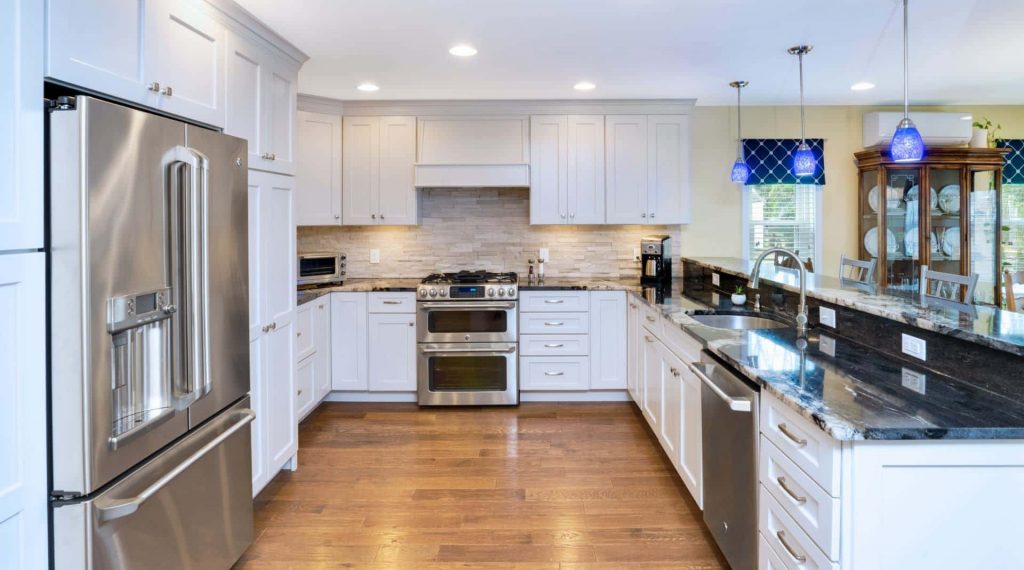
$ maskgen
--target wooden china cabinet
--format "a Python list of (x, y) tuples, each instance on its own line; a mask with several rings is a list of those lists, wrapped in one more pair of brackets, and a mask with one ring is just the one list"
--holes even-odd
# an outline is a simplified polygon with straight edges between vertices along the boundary
[(1000, 305), (999, 281), (1000, 195), (1005, 149), (937, 147), (927, 149), (923, 160), (909, 163), (892, 162), (887, 149), (874, 148), (855, 153), (858, 170), (859, 259), (878, 258), (877, 273), (880, 289), (892, 293), (916, 294), (922, 264), (938, 271), (966, 275), (977, 272), (980, 276), (974, 303)]

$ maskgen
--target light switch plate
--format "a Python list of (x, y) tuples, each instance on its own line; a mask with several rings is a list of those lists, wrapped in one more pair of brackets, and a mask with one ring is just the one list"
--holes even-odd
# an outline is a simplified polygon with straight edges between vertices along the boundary
[(924, 395), (926, 391), (926, 374), (905, 368), (902, 368), (902, 373), (901, 382), (904, 387), (919, 393)]
[(370, 258), (369, 262), (372, 264), (379, 264), (381, 260), (380, 251), (379, 249), (370, 249)]
[(835, 357), (836, 345), (836, 340), (829, 336), (823, 334), (820, 335), (819, 346), (820, 351), (828, 356)]
[(926, 360), (926, 341), (922, 339), (906, 334), (902, 334), (901, 340), (902, 352), (908, 355), (919, 359), (923, 361)]
[(836, 317), (835, 310), (822, 306), (819, 309), (819, 321), (821, 325), (828, 326), (832, 328), (836, 328)]
[(712, 273), (712, 284), (715, 286), (720, 286), (720, 275), (717, 273)]

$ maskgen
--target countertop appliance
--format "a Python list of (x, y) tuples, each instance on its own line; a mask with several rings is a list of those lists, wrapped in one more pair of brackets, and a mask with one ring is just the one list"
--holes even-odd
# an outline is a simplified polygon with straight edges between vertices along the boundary
[(342, 285), (345, 276), (346, 256), (340, 253), (319, 252), (299, 254), (297, 262), (297, 282), (298, 286), (311, 285)]
[(704, 521), (733, 570), (753, 570), (757, 564), (758, 523), (757, 484), (758, 415), (759, 395), (757, 388), (732, 373), (705, 349), (699, 362), (690, 364), (691, 371), (702, 381), (701, 404)]
[(253, 540), (250, 425), (256, 414), (249, 407), (247, 144), (244, 140), (86, 96), (62, 98), (49, 115), (50, 240), (51, 420), (54, 565), (56, 569), (161, 568), (229, 568)]
[(672, 257), (671, 238), (667, 235), (651, 235), (642, 237), (641, 244), (641, 265), (642, 269), (641, 284), (659, 285), (669, 283), (672, 275)]
[(420, 405), (517, 405), (519, 401), (518, 376), (518, 336), (517, 331), (518, 279), (516, 273), (495, 273), (483, 271), (461, 271), (457, 273), (432, 274), (423, 280), (417, 290), (417, 367), (418, 401)]

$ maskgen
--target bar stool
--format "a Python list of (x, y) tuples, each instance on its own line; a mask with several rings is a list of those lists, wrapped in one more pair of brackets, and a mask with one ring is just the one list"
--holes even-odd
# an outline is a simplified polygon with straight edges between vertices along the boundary
[(920, 289), (921, 303), (927, 305), (931, 302), (935, 302), (956, 308), (969, 311), (973, 309), (973, 302), (974, 294), (979, 278), (977, 273), (966, 276), (930, 270), (927, 265), (921, 265)]
[(841, 254), (839, 274), (841, 286), (848, 287), (857, 288), (869, 293), (875, 293), (877, 289), (874, 274), (877, 264), (877, 258), (866, 261), (848, 258), (845, 254)]
[(1024, 270), (1011, 272), (1007, 270), (1003, 272), (1004, 280), (1006, 307), (1008, 311), (1016, 311), (1024, 309), (1024, 291), (1014, 292), (1014, 284), (1020, 285), (1024, 283)]

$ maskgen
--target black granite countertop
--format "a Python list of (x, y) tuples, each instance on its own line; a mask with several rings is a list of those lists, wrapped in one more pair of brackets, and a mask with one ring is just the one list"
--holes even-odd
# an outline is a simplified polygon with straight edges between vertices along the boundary
[[(837, 278), (808, 273), (807, 289), (808, 296), (830, 303), (848, 307), (864, 312), (1014, 354), (1024, 357), (1024, 313), (1015, 313), (988, 306), (976, 305), (972, 314), (941, 306), (924, 305), (913, 295), (871, 294), (842, 286)], [(695, 263), (716, 271), (747, 278), (752, 273), (753, 261), (736, 258), (700, 257), (683, 257), (682, 261)], [(764, 263), (761, 270), (761, 278), (790, 291), (799, 292), (798, 273), (793, 269), (777, 268), (772, 263)]]

